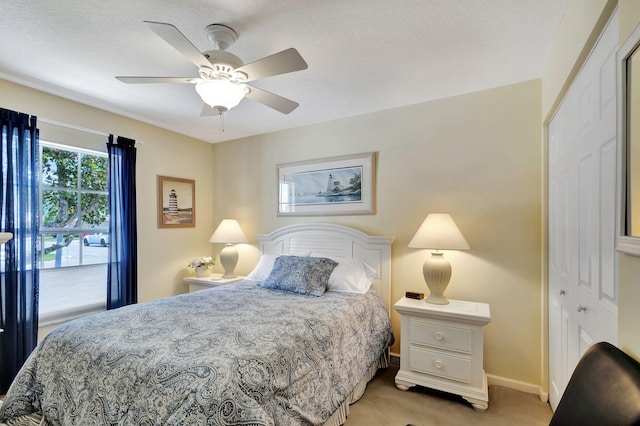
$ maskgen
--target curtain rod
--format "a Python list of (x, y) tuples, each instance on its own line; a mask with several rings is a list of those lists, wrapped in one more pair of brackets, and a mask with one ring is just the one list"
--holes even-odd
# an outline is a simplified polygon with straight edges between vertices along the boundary
[[(75, 125), (58, 121), (45, 118), (38, 117), (38, 121), (41, 121), (45, 123), (80, 131), (81, 131), (97, 135), (107, 137), (111, 134), (103, 132)], [(136, 145), (142, 145), (145, 143), (142, 141), (136, 141)], [(119, 135), (113, 135), (117, 137)]]

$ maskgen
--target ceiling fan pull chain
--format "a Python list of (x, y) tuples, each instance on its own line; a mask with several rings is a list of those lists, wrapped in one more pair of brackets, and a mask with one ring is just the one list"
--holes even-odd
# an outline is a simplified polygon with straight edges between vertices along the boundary
[(224, 114), (220, 111), (219, 110), (220, 127), (221, 134), (222, 133), (224, 133)]

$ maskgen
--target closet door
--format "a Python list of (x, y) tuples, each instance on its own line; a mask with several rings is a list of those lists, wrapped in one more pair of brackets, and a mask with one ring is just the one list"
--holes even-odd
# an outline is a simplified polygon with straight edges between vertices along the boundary
[(617, 288), (615, 240), (616, 121), (616, 80), (615, 57), (618, 39), (618, 17), (615, 13), (568, 92), (559, 109), (549, 126), (549, 311), (549, 348), (550, 402), (554, 410), (581, 355), (593, 344), (603, 340), (615, 344), (617, 340)]

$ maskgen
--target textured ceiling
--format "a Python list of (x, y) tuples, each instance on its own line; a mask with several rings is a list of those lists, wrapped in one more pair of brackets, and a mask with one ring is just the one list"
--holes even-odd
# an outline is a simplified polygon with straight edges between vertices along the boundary
[[(133, 118), (212, 143), (312, 124), (540, 78), (563, 14), (567, 0), (400, 0), (393, 2), (378, 0), (89, 0), (0, 0), (0, 77), (15, 82)], [(255, 81), (253, 85), (301, 103), (299, 107), (288, 116), (246, 99), (224, 116), (224, 132), (220, 131), (219, 117), (200, 118), (202, 103), (191, 85), (126, 85), (113, 78), (117, 75), (198, 76), (196, 67), (141, 23), (145, 20), (172, 23), (201, 51), (212, 49), (203, 28), (212, 23), (224, 23), (239, 32), (239, 38), (228, 50), (247, 63), (294, 46), (310, 66), (306, 70)]]

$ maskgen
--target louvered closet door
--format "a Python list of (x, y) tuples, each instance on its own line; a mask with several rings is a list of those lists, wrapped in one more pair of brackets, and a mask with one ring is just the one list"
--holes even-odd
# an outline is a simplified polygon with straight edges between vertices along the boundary
[(549, 126), (549, 259), (549, 349), (550, 401), (554, 410), (580, 357), (594, 343), (605, 340), (615, 344), (617, 340), (617, 284), (615, 244), (616, 120), (616, 72), (615, 55), (618, 39), (618, 20), (616, 12), (568, 92), (559, 109)]

